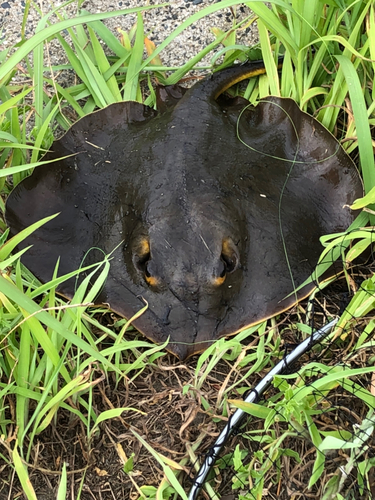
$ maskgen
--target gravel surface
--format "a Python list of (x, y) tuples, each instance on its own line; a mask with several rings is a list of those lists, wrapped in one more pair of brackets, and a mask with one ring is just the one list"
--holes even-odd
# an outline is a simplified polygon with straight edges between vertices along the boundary
[[(234, 11), (227, 8), (198, 21), (177, 37), (161, 54), (163, 64), (174, 66), (181, 65), (215, 39), (211, 31), (212, 26), (225, 30), (231, 29), (234, 20), (239, 21), (250, 15), (248, 7), (239, 4)], [(144, 12), (145, 33), (157, 44), (164, 40), (172, 31), (191, 15), (215, 3), (218, 0), (170, 0), (167, 6)], [(25, 5), (25, 0), (0, 0), (0, 50), (9, 47), (21, 40), (21, 28)], [(143, 0), (89, 0), (82, 3), (81, 7), (91, 13), (105, 12), (145, 5), (161, 3)], [(118, 16), (104, 22), (112, 31), (118, 35), (118, 28), (128, 31), (134, 24), (136, 16), (134, 14)], [(42, 15), (31, 5), (27, 20), (26, 29), (26, 37), (31, 38)], [(255, 25), (253, 24), (239, 32), (239, 42), (251, 46), (256, 40), (256, 34)], [(66, 62), (59, 43), (51, 43), (49, 52), (50, 61), (53, 65)], [(52, 8), (62, 4), (62, 2), (49, 2), (41, 0), (37, 3), (43, 15), (49, 12)], [(77, 1), (64, 8), (68, 18), (77, 16)], [(51, 16), (51, 22), (56, 22), (57, 18)], [(208, 59), (203, 62), (207, 63)]]

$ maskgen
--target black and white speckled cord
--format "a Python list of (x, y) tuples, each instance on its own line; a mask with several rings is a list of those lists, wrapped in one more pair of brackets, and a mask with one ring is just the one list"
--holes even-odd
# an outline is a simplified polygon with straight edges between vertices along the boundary
[[(339, 319), (335, 319), (316, 331), (308, 338), (300, 344), (289, 354), (281, 361), (254, 387), (246, 398), (244, 402), (255, 402), (270, 385), (274, 376), (280, 374), (289, 366), (296, 361), (306, 352), (310, 349), (317, 343), (325, 338), (336, 324)], [(221, 433), (207, 456), (196, 477), (192, 488), (189, 493), (188, 500), (196, 500), (198, 494), (204, 484), (208, 474), (217, 459), (222, 448), (229, 437), (238, 426), (243, 418), (247, 414), (242, 410), (238, 409), (229, 419), (226, 426)]]

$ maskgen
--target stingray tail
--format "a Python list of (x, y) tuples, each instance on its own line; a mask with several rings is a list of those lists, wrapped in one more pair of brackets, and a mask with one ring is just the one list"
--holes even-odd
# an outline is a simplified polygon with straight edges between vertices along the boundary
[[(205, 95), (209, 99), (216, 99), (230, 87), (239, 82), (252, 77), (266, 73), (264, 62), (261, 60), (259, 61), (254, 61), (241, 64), (219, 71), (207, 77), (193, 87), (193, 93), (197, 92), (200, 96)], [(278, 61), (278, 69), (282, 66), (283, 57), (280, 57)]]

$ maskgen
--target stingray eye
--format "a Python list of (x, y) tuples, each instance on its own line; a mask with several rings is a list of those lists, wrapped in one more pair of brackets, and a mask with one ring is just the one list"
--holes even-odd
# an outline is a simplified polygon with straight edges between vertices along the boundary
[(158, 282), (158, 280), (152, 271), (152, 266), (150, 261), (148, 261), (145, 263), (144, 270), (144, 276), (147, 283), (151, 286), (156, 286)]
[(144, 274), (146, 278), (147, 280), (147, 278), (151, 278), (152, 275), (151, 274), (149, 268), (149, 262), (146, 262), (144, 269)]
[(141, 270), (144, 271), (150, 259), (150, 254), (148, 251), (148, 253), (136, 256), (136, 267)]
[(155, 276), (155, 272), (153, 272), (152, 265), (150, 249), (150, 244), (148, 238), (142, 238), (138, 243), (134, 254), (133, 261), (135, 266), (142, 275), (147, 284), (151, 286), (157, 286), (159, 279)]
[(153, 287), (157, 286), (159, 282), (158, 278), (154, 275), (151, 268), (152, 268), (151, 263), (149, 260), (148, 262), (146, 262), (144, 269), (144, 275), (145, 279), (148, 284), (149, 285)]
[(239, 264), (239, 257), (238, 250), (236, 246), (231, 238), (226, 238), (228, 239), (223, 240), (223, 243), (221, 257), (221, 261), (223, 262), (225, 273), (232, 273), (238, 268)]
[(150, 259), (150, 247), (149, 240), (146, 238), (142, 238), (138, 243), (135, 249), (133, 256), (133, 261), (136, 268), (141, 271), (144, 272), (145, 267), (147, 263)]
[(224, 283), (226, 276), (226, 267), (222, 259), (220, 259), (216, 273), (217, 274), (215, 278), (214, 276), (214, 285), (219, 286)]
[(214, 285), (219, 286), (224, 283), (227, 274), (234, 272), (239, 266), (239, 255), (238, 250), (236, 246), (231, 238), (226, 238), (222, 244), (222, 250), (220, 258), (214, 279)]
[(222, 259), (221, 258), (219, 265), (220, 263), (219, 272), (219, 278), (225, 278), (227, 272), (226, 270), (226, 266)]
[(221, 277), (224, 276), (228, 273), (230, 273), (234, 271), (236, 266), (233, 260), (224, 254), (222, 252), (221, 257), (221, 262), (222, 260), (224, 270), (223, 270), (222, 274), (220, 274)]

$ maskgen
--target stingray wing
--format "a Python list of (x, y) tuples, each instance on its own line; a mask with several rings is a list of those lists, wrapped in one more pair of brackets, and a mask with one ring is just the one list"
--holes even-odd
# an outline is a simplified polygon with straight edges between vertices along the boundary
[[(353, 219), (353, 214), (345, 206), (361, 195), (362, 189), (358, 174), (350, 159), (330, 133), (288, 99), (270, 98), (253, 109), (244, 109), (244, 101), (217, 103), (199, 92), (199, 85), (181, 99), (184, 92), (173, 88), (163, 97), (165, 114), (154, 120), (156, 112), (135, 102), (118, 103), (85, 117), (75, 124), (43, 159), (50, 160), (71, 154), (75, 155), (37, 168), (32, 175), (17, 186), (8, 198), (6, 216), (13, 235), (44, 217), (60, 212), (58, 216), (27, 238), (19, 247), (34, 245), (21, 259), (44, 283), (50, 279), (59, 258), (59, 276), (100, 260), (115, 249), (108, 278), (96, 303), (107, 303), (111, 309), (129, 319), (144, 306), (143, 297), (151, 304), (148, 310), (133, 324), (148, 337), (159, 343), (170, 337), (169, 349), (182, 359), (202, 350), (218, 338), (238, 331), (288, 308), (314, 288), (313, 283), (296, 294), (291, 293), (310, 275), (322, 250), (319, 240), (321, 235), (346, 229)], [(223, 216), (226, 227), (234, 226), (240, 252), (241, 267), (228, 276), (224, 286), (201, 296), (199, 321), (195, 320), (189, 308), (170, 291), (153, 292), (135, 267), (130, 245), (140, 231), (147, 231), (149, 213), (163, 219), (167, 211), (179, 210), (179, 193), (181, 181), (189, 193), (187, 200), (195, 206), (195, 211), (213, 219)], [(59, 286), (59, 293), (72, 298), (76, 280), (69, 280)], [(176, 238), (183, 237), (184, 227), (172, 228)], [(197, 266), (200, 262), (200, 249), (192, 248)], [(164, 197), (158, 194), (162, 184)], [(168, 318), (169, 304), (174, 304)]]
[[(156, 113), (151, 109), (136, 102), (115, 103), (81, 119), (59, 140), (53, 143), (52, 150), (42, 159), (46, 161), (72, 155), (67, 158), (39, 167), (13, 190), (6, 203), (6, 219), (13, 235), (48, 215), (59, 213), (57, 217), (36, 231), (22, 243), (19, 247), (33, 246), (22, 258), (23, 262), (43, 282), (49, 281), (59, 258), (59, 276), (102, 259), (104, 253), (110, 253), (123, 241), (129, 238), (132, 228), (136, 224), (138, 215), (143, 209), (141, 197), (136, 197), (137, 187), (141, 182), (137, 174), (141, 153), (138, 147), (142, 140), (142, 136)], [(125, 291), (123, 293), (124, 311), (130, 314), (143, 306), (142, 300), (136, 298), (137, 290)], [(74, 293), (76, 284), (73, 278), (59, 286), (59, 292), (71, 299)], [(93, 248), (98, 248), (103, 252), (95, 252)]]
[[(347, 206), (364, 192), (358, 173), (352, 161), (329, 131), (311, 116), (301, 111), (293, 100), (274, 97), (269, 97), (254, 107), (239, 111), (238, 106), (228, 110), (241, 142), (235, 150), (236, 182), (230, 172), (233, 204), (240, 203), (247, 220), (247, 240), (243, 251), (241, 288), (232, 307), (232, 312), (221, 325), (220, 336), (236, 332), (288, 308), (307, 295), (315, 288), (314, 282), (297, 292), (293, 293), (313, 272), (323, 248), (318, 239), (323, 235), (344, 230), (354, 221), (354, 215)], [(330, 271), (331, 277), (337, 271), (332, 267)]]

